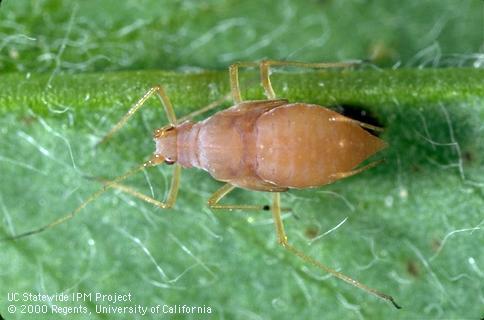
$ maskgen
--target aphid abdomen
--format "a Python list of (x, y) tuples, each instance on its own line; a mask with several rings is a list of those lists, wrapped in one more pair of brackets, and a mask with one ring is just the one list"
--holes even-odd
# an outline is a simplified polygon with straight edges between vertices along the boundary
[(256, 158), (256, 172), (259, 177), (278, 186), (293, 188), (304, 188), (320, 186), (333, 182), (335, 179), (332, 174), (350, 171), (363, 161), (386, 146), (385, 142), (362, 129), (358, 124), (342, 121), (343, 116), (322, 106), (299, 103), (281, 106), (268, 111), (259, 117), (256, 124), (257, 135), (256, 140), (257, 153)]

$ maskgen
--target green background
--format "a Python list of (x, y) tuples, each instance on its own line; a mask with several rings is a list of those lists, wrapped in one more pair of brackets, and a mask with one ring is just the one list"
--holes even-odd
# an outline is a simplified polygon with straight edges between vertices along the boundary
[[(386, 129), (381, 136), (391, 146), (380, 155), (387, 160), (378, 167), (356, 176), (316, 190), (293, 191), (282, 195), (283, 206), (293, 208), (284, 220), (290, 241), (315, 258), (393, 297), (404, 307), (399, 311), (358, 289), (334, 279), (294, 258), (277, 245), (269, 213), (211, 212), (204, 201), (221, 185), (202, 171), (184, 170), (179, 200), (173, 210), (160, 210), (113, 190), (87, 207), (76, 219), (38, 235), (15, 242), (0, 242), (0, 313), (7, 319), (45, 319), (45, 315), (8, 314), (7, 307), (12, 304), (21, 310), (23, 302), (7, 302), (8, 292), (57, 293), (132, 293), (133, 304), (211, 306), (212, 315), (164, 315), (158, 318), (273, 319), (478, 319), (484, 315), (484, 257), (482, 253), (484, 217), (483, 62), (484, 2), (476, 1), (208, 1), (4, 1), (0, 7), (0, 193), (1, 235), (19, 233), (42, 225), (76, 208), (98, 185), (82, 176), (114, 177), (142, 162), (153, 150), (151, 130), (167, 121), (157, 108), (148, 107), (108, 144), (95, 149), (94, 144), (153, 83), (165, 84), (179, 116), (222, 96), (228, 90), (227, 65), (238, 60), (278, 59), (308, 61), (334, 61), (365, 59), (371, 62), (363, 71), (336, 73), (279, 74), (274, 77), (275, 90), (287, 99), (334, 106), (345, 104), (364, 109)], [(129, 184), (161, 198), (167, 187), (171, 170), (159, 167), (129, 180)], [(269, 201), (269, 194), (237, 191), (226, 202), (263, 203)], [(249, 98), (262, 97), (254, 74), (246, 74), (243, 94)], [(83, 305), (95, 313), (96, 302), (58, 303), (63, 306)], [(420, 68), (467, 67), (439, 72)], [(341, 224), (337, 229), (312, 243), (313, 238)], [(115, 316), (97, 314), (92, 317), (108, 319)], [(160, 68), (171, 72), (148, 71)]]

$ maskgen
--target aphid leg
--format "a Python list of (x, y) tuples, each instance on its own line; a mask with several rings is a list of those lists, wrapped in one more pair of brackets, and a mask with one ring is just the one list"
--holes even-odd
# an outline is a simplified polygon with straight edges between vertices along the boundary
[(107, 180), (99, 178), (93, 178), (102, 183), (106, 186), (110, 186), (111, 188), (116, 189), (129, 194), (137, 198), (154, 205), (160, 208), (165, 209), (173, 207), (178, 193), (181, 173), (181, 167), (177, 164), (173, 164), (173, 173), (169, 190), (165, 200), (164, 201), (160, 201), (141, 193), (133, 188), (120, 183)]
[(111, 129), (97, 144), (101, 144), (105, 142), (111, 138), (114, 134), (116, 132), (123, 127), (126, 123), (145, 103), (149, 98), (155, 94), (157, 94), (161, 101), (163, 106), (169, 122), (171, 126), (175, 126), (177, 123), (176, 116), (172, 105), (169, 99), (164, 90), (160, 85), (156, 85), (149, 89), (129, 110)]
[(259, 63), (253, 62), (238, 62), (231, 65), (230, 65), (229, 69), (231, 92), (232, 97), (235, 104), (242, 102), (242, 97), (241, 97), (238, 73), (239, 67), (257, 67)]
[(379, 164), (384, 161), (384, 159), (380, 159), (372, 162), (364, 166), (357, 169), (346, 172), (340, 172), (329, 175), (336, 180), (342, 179), (345, 178), (358, 174)]
[(5, 238), (1, 239), (1, 241), (11, 240), (15, 240), (36, 234), (40, 233), (55, 226), (63, 223), (73, 218), (83, 209), (90, 203), (99, 197), (109, 189), (119, 182), (140, 171), (148, 165), (146, 162), (145, 164), (133, 169), (122, 175), (105, 184), (102, 188), (92, 194), (82, 203), (75, 209), (70, 213), (51, 222), (39, 228), (19, 234), (10, 236)]
[(376, 126), (363, 122), (353, 119), (343, 116), (339, 116), (337, 117), (333, 117), (329, 120), (331, 121), (338, 122), (342, 122), (353, 123), (358, 125), (364, 128), (375, 131), (382, 132), (384, 129), (380, 127)]
[(276, 95), (273, 89), (270, 79), (270, 66), (284, 67), (288, 66), (319, 69), (328, 68), (340, 68), (353, 66), (362, 63), (359, 61), (344, 62), (326, 63), (308, 63), (292, 61), (265, 60), (259, 63), (260, 71), (261, 81), (268, 99), (276, 99)]
[(350, 277), (331, 268), (325, 265), (311, 257), (306, 255), (301, 251), (288, 243), (288, 239), (284, 230), (283, 222), (281, 217), (280, 198), (280, 193), (276, 192), (273, 196), (272, 212), (279, 244), (305, 262), (314, 266), (334, 276), (375, 296), (388, 301), (394, 305), (397, 309), (401, 308), (392, 297), (367, 286)]
[(179, 119), (178, 118), (178, 123), (182, 123), (185, 121), (190, 120), (196, 117), (197, 116), (209, 111), (221, 105), (232, 97), (231, 93), (230, 93), (216, 100), (204, 107), (200, 108), (199, 109), (188, 114)]
[(219, 204), (220, 200), (237, 187), (228, 183), (227, 183), (219, 189), (208, 199), (207, 203), (210, 208), (215, 209), (221, 209), (232, 210), (236, 209), (251, 210), (269, 210), (271, 206), (265, 205), (243, 205)]

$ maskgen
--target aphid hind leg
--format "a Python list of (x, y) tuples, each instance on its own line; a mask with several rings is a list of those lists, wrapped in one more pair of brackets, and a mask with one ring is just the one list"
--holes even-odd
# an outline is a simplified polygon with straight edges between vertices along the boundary
[(246, 210), (252, 210), (256, 211), (265, 210), (270, 210), (270, 205), (241, 205), (223, 204), (219, 204), (220, 200), (237, 187), (228, 183), (227, 183), (219, 189), (209, 198), (207, 202), (208, 206), (212, 209), (231, 210), (239, 209)]
[(270, 78), (270, 66), (283, 67), (291, 67), (313, 68), (318, 69), (331, 68), (335, 68), (350, 67), (361, 63), (360, 61), (348, 62), (321, 63), (310, 63), (291, 61), (265, 60), (259, 63), (261, 81), (265, 91), (266, 97), (269, 99), (276, 99), (276, 95), (273, 89)]
[(108, 180), (97, 178), (93, 178), (96, 180), (104, 184), (105, 185), (109, 185), (112, 189), (117, 189), (130, 195), (137, 198), (163, 209), (172, 208), (176, 200), (179, 188), (181, 172), (181, 168), (178, 164), (174, 164), (173, 172), (169, 190), (165, 200), (164, 201), (160, 201), (141, 193), (133, 188), (120, 183), (114, 182)]
[(156, 94), (160, 98), (169, 122), (171, 126), (176, 126), (177, 122), (176, 116), (172, 105), (162, 86), (156, 85), (149, 89), (129, 110), (110, 130), (98, 143), (99, 144), (105, 143), (108, 140), (120, 129), (124, 126), (127, 122), (146, 102), (150, 97)]
[(281, 216), (280, 197), (280, 193), (273, 193), (272, 212), (279, 245), (280, 243), (284, 248), (305, 262), (314, 266), (342, 280), (367, 292), (368, 293), (392, 303), (397, 309), (401, 308), (391, 296), (380, 292), (361, 283), (344, 274), (337, 271), (308, 256), (298, 249), (289, 244), (284, 228), (283, 222)]

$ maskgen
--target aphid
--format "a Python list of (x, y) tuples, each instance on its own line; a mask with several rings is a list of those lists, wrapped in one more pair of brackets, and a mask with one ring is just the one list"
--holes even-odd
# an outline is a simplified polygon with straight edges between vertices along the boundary
[[(105, 136), (101, 143), (107, 140), (124, 125), (133, 114), (140, 109), (152, 95), (159, 95), (170, 125), (154, 130), (156, 149), (152, 158), (141, 166), (111, 181), (103, 181), (104, 187), (92, 195), (71, 213), (38, 229), (8, 238), (16, 239), (37, 233), (73, 218), (85, 206), (110, 188), (115, 188), (162, 208), (171, 208), (175, 202), (179, 186), (181, 168), (196, 167), (209, 172), (211, 177), (226, 183), (208, 199), (208, 205), (213, 209), (271, 210), (279, 243), (290, 252), (304, 261), (317, 267), (344, 281), (392, 303), (396, 308), (400, 308), (391, 296), (384, 294), (326, 266), (289, 244), (281, 218), (280, 193), (292, 188), (301, 189), (322, 186), (356, 174), (376, 165), (378, 161), (356, 169), (360, 163), (386, 146), (385, 142), (365, 131), (362, 127), (374, 130), (378, 128), (344, 116), (321, 106), (303, 103), (291, 103), (283, 99), (277, 99), (270, 81), (269, 66), (293, 66), (317, 68), (336, 67), (347, 67), (349, 63), (310, 63), (271, 61), (258, 63), (237, 63), (230, 66), (231, 95), (235, 105), (200, 122), (190, 121), (193, 117), (218, 106), (226, 97), (177, 121), (172, 104), (161, 86), (154, 86), (137, 102)], [(162, 164), (173, 165), (173, 174), (170, 189), (164, 202), (157, 200), (120, 183), (124, 179), (146, 167)], [(259, 66), (262, 85), (268, 100), (243, 101), (239, 90), (238, 68)], [(250, 190), (273, 192), (272, 206), (246, 204), (234, 205), (220, 204), (221, 199), (237, 187)]]

